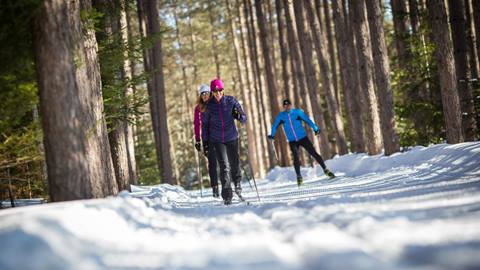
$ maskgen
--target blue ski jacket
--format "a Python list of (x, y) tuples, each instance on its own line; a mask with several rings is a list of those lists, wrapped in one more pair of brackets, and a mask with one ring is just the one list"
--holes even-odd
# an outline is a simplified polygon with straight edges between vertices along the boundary
[(288, 111), (283, 111), (279, 113), (274, 122), (272, 126), (271, 135), (273, 137), (279, 125), (283, 123), (283, 128), (287, 138), (288, 142), (295, 142), (305, 138), (307, 134), (302, 124), (302, 120), (306, 122), (316, 133), (319, 129), (315, 123), (300, 109), (292, 109)]
[(239, 102), (232, 96), (228, 96), (224, 95), (218, 102), (215, 98), (210, 99), (206, 106), (205, 112), (202, 113), (202, 140), (211, 143), (224, 143), (232, 141), (238, 138), (238, 133), (235, 124), (235, 119), (232, 114), (234, 108), (236, 108), (239, 116), (239, 120), (242, 124), (246, 122), (246, 116)]

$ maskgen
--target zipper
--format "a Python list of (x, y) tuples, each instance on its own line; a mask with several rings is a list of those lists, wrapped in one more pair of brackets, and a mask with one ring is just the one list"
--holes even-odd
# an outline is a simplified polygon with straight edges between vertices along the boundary
[(222, 112), (222, 108), (221, 99), (218, 105), (219, 105), (219, 114), (222, 126), (221, 135), (222, 133), (222, 143), (225, 143), (224, 136), (224, 122)]
[[(202, 113), (199, 107), (198, 114), (199, 122), (199, 126), (200, 130), (199, 128), (200, 139), (204, 138), (203, 137), (202, 130), (203, 124), (202, 117)], [(208, 138), (207, 139), (208, 141)]]
[(287, 113), (290, 124), (291, 129), (295, 138), (295, 141), (298, 141), (298, 139), (294, 130), (292, 121), (291, 120), (290, 113), (291, 112)]

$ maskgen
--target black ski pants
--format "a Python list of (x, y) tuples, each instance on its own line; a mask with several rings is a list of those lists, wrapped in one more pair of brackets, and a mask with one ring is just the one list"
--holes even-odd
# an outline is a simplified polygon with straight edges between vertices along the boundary
[(209, 145), (209, 151), (207, 156), (208, 162), (208, 169), (210, 180), (210, 184), (212, 188), (216, 186), (218, 186), (217, 165), (217, 159), (215, 151), (215, 146), (213, 145)]
[(300, 162), (298, 154), (298, 150), (301, 145), (309, 154), (315, 158), (315, 159), (321, 166), (325, 170), (326, 166), (320, 154), (317, 153), (313, 145), (309, 139), (308, 137), (305, 137), (300, 140), (295, 142), (289, 142), (289, 145), (292, 152), (294, 163), (295, 173), (296, 171), (297, 177), (301, 176), (300, 169)]
[(233, 195), (232, 190), (231, 183), (234, 182), (236, 189), (240, 189), (241, 174), (239, 158), (238, 139), (224, 143), (215, 143), (215, 151), (216, 155), (220, 168), (220, 178), (222, 185), (222, 190), (221, 194), (223, 199), (231, 199)]

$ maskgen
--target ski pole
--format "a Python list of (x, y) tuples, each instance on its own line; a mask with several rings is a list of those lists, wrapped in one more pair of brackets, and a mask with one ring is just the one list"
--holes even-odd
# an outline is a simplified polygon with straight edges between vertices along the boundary
[(247, 155), (247, 161), (250, 168), (251, 174), (252, 172), (252, 177), (254, 184), (257, 195), (258, 200), (260, 203), (260, 198), (258, 190), (256, 183), (255, 176), (254, 178), (254, 173), (249, 159)]
[(277, 163), (279, 162), (278, 156), (276, 150), (274, 143), (274, 139), (272, 138), (271, 140), (269, 137), (268, 141), (269, 140), (272, 146), (275, 156)]
[[(254, 174), (250, 161), (247, 154), (247, 162), (250, 168), (250, 170), (252, 174), (252, 178), (254, 182), (255, 189), (257, 194), (258, 201), (260, 202), (260, 198), (257, 187), (256, 182), (254, 175)], [(251, 186), (250, 181), (247, 176), (247, 178), (249, 182), (251, 188)], [(244, 171), (245, 173), (245, 170)]]
[(253, 190), (253, 188), (251, 184), (250, 179), (249, 180), (248, 175), (246, 171), (245, 172), (245, 168), (242, 167), (242, 169), (246, 178), (247, 178), (247, 180), (251, 189)]
[[(198, 155), (198, 150), (197, 152), (195, 148), (195, 157), (197, 172), (197, 177), (199, 177), (200, 186), (201, 196), (202, 198), (203, 196), (203, 179), (200, 168), (200, 163)], [(194, 144), (194, 146), (196, 142), (195, 140), (195, 136), (193, 139)]]

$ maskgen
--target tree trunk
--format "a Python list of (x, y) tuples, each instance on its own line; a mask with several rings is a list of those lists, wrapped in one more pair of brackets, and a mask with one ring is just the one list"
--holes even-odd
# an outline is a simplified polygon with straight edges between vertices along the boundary
[[(269, 26), (269, 30), (267, 35), (268, 39), (268, 44), (270, 44), (269, 48), (271, 57), (271, 60), (273, 71), (274, 76), (277, 77), (279, 73), (278, 71), (278, 67), (276, 63), (277, 55), (277, 49), (279, 40), (277, 36), (277, 34), (274, 27), (273, 10), (272, 3), (271, 3), (273, 0), (269, 1), (262, 1), (263, 5), (264, 5), (264, 9), (266, 9), (265, 14), (265, 19), (268, 23)], [(268, 18), (267, 20), (267, 16), (268, 14)], [(277, 84), (278, 86), (278, 82), (277, 80)]]
[(252, 104), (250, 104), (248, 97), (247, 88), (245, 85), (245, 81), (244, 74), (241, 68), (241, 53), (239, 44), (238, 39), (236, 35), (236, 26), (234, 16), (232, 16), (232, 12), (229, 1), (227, 0), (225, 2), (226, 5), (228, 18), (230, 26), (230, 33), (232, 37), (235, 54), (237, 73), (239, 77), (239, 84), (245, 103), (244, 107), (245, 111), (249, 113), (247, 117), (247, 124), (246, 126), (248, 146), (248, 156), (253, 158), (248, 160), (254, 174), (258, 174), (259, 170), (257, 161), (255, 157), (256, 155), (255, 151), (256, 147), (255, 136), (253, 128), (251, 108)]
[(414, 35), (418, 34), (419, 29), (420, 25), (419, 13), (418, 8), (418, 4), (417, 0), (408, 0), (408, 4), (410, 21), (412, 32)]
[[(284, 0), (283, 1), (283, 6), (285, 14), (285, 21), (287, 29), (287, 39), (289, 46), (290, 51), (289, 52), (291, 58), (293, 78), (292, 76), (292, 80), (294, 81), (294, 94), (292, 102), (295, 106), (299, 106), (301, 99), (306, 96), (301, 91), (305, 91), (306, 87), (304, 78), (305, 76), (304, 74), (302, 60), (300, 55), (300, 51), (299, 47), (298, 40), (290, 13), (289, 2)], [(305, 110), (307, 102), (305, 100), (304, 104)]]
[[(283, 1), (283, 6), (285, 13), (285, 19), (287, 30), (287, 39), (289, 44), (290, 52), (289, 54), (291, 59), (291, 68), (293, 75), (292, 79), (294, 87), (293, 90), (293, 98), (292, 102), (294, 106), (303, 108), (307, 115), (312, 115), (312, 106), (307, 92), (306, 81), (303, 68), (303, 64), (300, 52), (299, 43), (295, 26), (292, 19), (293, 10), (292, 12), (289, 1)], [(331, 156), (328, 138), (323, 140), (320, 148), (321, 154), (325, 157)], [(306, 158), (305, 151), (301, 151), (299, 157), (302, 165), (306, 164)], [(318, 147), (320, 145), (317, 139), (313, 141), (314, 145)], [(308, 133), (310, 138), (312, 137), (312, 133)], [(323, 129), (324, 125), (319, 128)], [(324, 123), (319, 123), (317, 124), (321, 125)]]
[(257, 98), (261, 103), (261, 107), (260, 116), (262, 120), (262, 138), (267, 146), (270, 168), (282, 161), (282, 152), (278, 151), (280, 159), (279, 161), (276, 160), (274, 151), (274, 147), (278, 148), (278, 144), (276, 146), (269, 143), (267, 139), (269, 132), (271, 121), (272, 108), (270, 108), (270, 104), (268, 94), (265, 70), (265, 64), (263, 59), (263, 53), (259, 36), (260, 36), (257, 22), (256, 14), (254, 10), (254, 5), (252, 0), (248, 0), (249, 5), (250, 23), (252, 31), (254, 41), (255, 41), (254, 45), (257, 55), (257, 61), (260, 68), (258, 73), (259, 77), (259, 83), (261, 84), (261, 88), (266, 90), (255, 93), (257, 94)]
[(150, 92), (150, 102), (154, 103), (155, 111), (151, 111), (156, 142), (157, 156), (159, 163), (159, 170), (161, 173), (163, 182), (171, 184), (175, 184), (175, 180), (173, 178), (171, 157), (170, 154), (170, 141), (168, 131), (167, 110), (165, 96), (165, 90), (163, 70), (162, 47), (160, 35), (161, 33), (157, 2), (156, 0), (152, 0), (145, 2), (146, 8), (145, 7), (147, 22), (147, 37), (153, 42), (153, 46), (148, 55), (149, 59), (149, 63), (147, 72), (150, 73), (150, 83), (152, 88)]
[[(305, 1), (305, 8), (313, 37), (318, 62), (320, 66), (320, 70), (322, 81), (322, 86), (326, 99), (327, 105), (332, 122), (339, 154), (343, 155), (348, 153), (343, 123), (340, 112), (339, 110), (332, 78), (330, 74), (335, 72), (330, 68), (330, 64), (326, 55), (327, 53), (320, 39), (322, 35), (315, 16), (314, 10), (309, 1)], [(326, 21), (325, 26), (330, 25)]]
[(218, 53), (217, 43), (217, 39), (218, 39), (216, 34), (215, 19), (214, 15), (215, 13), (214, 8), (211, 1), (208, 1), (208, 12), (211, 29), (211, 33), (212, 53), (216, 69), (216, 77), (220, 79), (221, 78), (220, 63)]
[(119, 191), (126, 190), (130, 191), (129, 180), (129, 174), (128, 157), (126, 141), (126, 124), (122, 121), (118, 121), (108, 135), (110, 143), (111, 152), (114, 170), (117, 183)]
[(400, 150), (398, 136), (395, 130), (395, 124), (393, 98), (393, 94), (389, 76), (390, 74), (390, 68), (383, 26), (383, 15), (379, 1), (366, 1), (368, 14), (368, 20), (370, 28), (373, 55), (375, 71), (375, 79), (379, 102), (381, 129), (385, 153), (387, 156)]
[[(311, 45), (312, 43), (309, 34), (306, 30), (304, 24), (303, 5), (303, 1), (294, 1), (293, 5), (295, 12), (295, 19), (299, 37), (300, 49), (302, 56), (308, 90), (310, 96), (313, 113), (313, 117), (315, 121), (319, 126), (322, 131), (321, 136), (322, 149), (326, 147), (330, 150), (328, 144), (328, 139), (325, 121), (323, 114), (320, 108), (320, 104), (317, 96), (318, 90), (318, 82), (316, 77), (315, 70), (312, 60), (312, 49)], [(324, 157), (328, 159), (332, 157), (329, 155)]]
[(199, 84), (198, 79), (198, 70), (196, 58), (196, 47), (195, 45), (197, 41), (192, 22), (191, 14), (192, 0), (188, 0), (188, 12), (189, 14), (187, 19), (188, 25), (190, 32), (190, 39), (191, 49), (192, 51), (191, 56), (193, 71), (193, 78), (192, 82), (194, 86)]
[[(42, 158), (41, 163), (41, 179), (42, 183), (46, 186), (48, 185), (47, 180), (48, 173), (47, 168), (47, 164), (45, 158)], [(38, 150), (40, 154), (41, 155), (45, 156), (45, 152), (44, 141), (42, 138), (37, 137), (36, 139), (36, 143)], [(35, 122), (39, 122), (43, 119), (40, 119), (39, 110), (39, 105), (36, 105), (33, 109), (33, 118)]]
[(282, 65), (282, 72), (283, 88), (284, 97), (291, 98), (289, 92), (289, 85), (288, 62), (288, 49), (285, 38), (285, 34), (284, 30), (285, 26), (284, 18), (281, 11), (283, 7), (281, 0), (275, 0), (276, 13), (278, 33), (278, 40), (280, 48), (281, 61)]
[[(278, 90), (277, 82), (276, 78), (274, 74), (269, 50), (267, 32), (266, 25), (266, 21), (263, 12), (261, 1), (255, 0), (255, 6), (257, 17), (257, 22), (260, 32), (260, 39), (265, 65), (266, 76), (268, 87), (268, 91), (271, 110), (274, 117), (278, 115), (280, 111), (279, 105), (277, 100)], [(287, 161), (288, 151), (287, 146), (285, 142), (285, 138), (280, 136), (280, 140), (278, 140), (277, 145), (280, 149), (281, 159), (281, 166), (287, 166)], [(269, 119), (272, 124), (274, 119)]]
[(472, 16), (472, 8), (470, 0), (466, 0), (465, 3), (466, 24), (467, 32), (467, 45), (468, 55), (470, 67), (471, 78), (478, 78), (479, 76), (478, 56), (475, 47), (475, 41), (476, 37), (475, 36), (473, 23)]
[(345, 23), (347, 27), (348, 38), (347, 40), (349, 45), (350, 53), (352, 57), (350, 64), (354, 86), (354, 95), (353, 102), (354, 106), (358, 113), (356, 116), (358, 123), (362, 123), (357, 127), (361, 128), (357, 131), (361, 138), (362, 143), (360, 152), (366, 152), (366, 142), (367, 138), (364, 129), (365, 125), (365, 121), (362, 116), (363, 97), (361, 84), (360, 80), (359, 55), (357, 47), (357, 43), (355, 41), (354, 18), (354, 12), (350, 10), (347, 13), (347, 0), (341, 0), (344, 2), (343, 7), (343, 12), (345, 19)]
[[(339, 88), (338, 84), (337, 71), (337, 67), (334, 46), (334, 39), (333, 35), (332, 30), (328, 0), (324, 0), (324, 6), (323, 8), (325, 20), (325, 28), (327, 36), (328, 46), (328, 52), (330, 56), (331, 70), (333, 83), (337, 105), (339, 111), (341, 114), (340, 103)], [(316, 9), (318, 10), (317, 14), (321, 13), (319, 12), (320, 6), (316, 4)], [(321, 21), (320, 15), (317, 20)], [(319, 0), (314, 1), (318, 4)]]
[(99, 198), (116, 194), (118, 190), (115, 180), (105, 123), (102, 113), (103, 107), (99, 66), (97, 56), (97, 44), (93, 30), (84, 27), (81, 23), (80, 12), (91, 8), (90, 1), (69, 1), (51, 0), (42, 2), (36, 22), (35, 41), (36, 60), (45, 148), (48, 170), (49, 190), (51, 201), (59, 201), (94, 198)]
[[(125, 58), (129, 60), (125, 62), (125, 76), (129, 78), (130, 82), (130, 86), (127, 90), (127, 94), (134, 98), (136, 101), (136, 85), (132, 80), (136, 75), (136, 60), (132, 49), (135, 45), (134, 36), (134, 31), (132, 25), (132, 10), (128, 2), (125, 6), (125, 14), (124, 12), (125, 19), (122, 18), (123, 23), (121, 23), (122, 27), (122, 31), (124, 40), (127, 40), (129, 50)], [(129, 170), (130, 175), (129, 178), (131, 185), (138, 185), (137, 167), (135, 155), (135, 141), (136, 125), (140, 118), (136, 116), (135, 119), (135, 124), (127, 123), (126, 130), (127, 135), (126, 140), (127, 148), (128, 152)], [(126, 24), (126, 27), (122, 26)]]
[(398, 61), (401, 69), (406, 69), (407, 67), (409, 56), (409, 52), (407, 43), (408, 33), (408, 23), (407, 19), (408, 14), (407, 9), (407, 1), (401, 0), (391, 0), (391, 4), (393, 19), (395, 35), (395, 44), (397, 52)]
[(267, 144), (266, 140), (263, 137), (266, 131), (262, 111), (263, 113), (263, 104), (259, 94), (259, 92), (262, 92), (262, 86), (260, 72), (260, 68), (258, 60), (258, 52), (256, 46), (256, 41), (255, 37), (254, 30), (250, 21), (249, 1), (243, 0), (243, 9), (239, 8), (238, 10), (243, 10), (241, 21), (243, 17), (247, 37), (246, 39), (247, 45), (245, 46), (249, 48), (248, 53), (250, 57), (249, 61), (251, 65), (252, 77), (251, 83), (253, 83), (255, 91), (252, 93), (252, 97), (255, 101), (256, 106), (255, 107), (257, 113), (256, 116), (257, 122), (256, 120), (257, 129), (259, 133), (258, 137), (257, 137), (263, 150), (260, 154), (262, 160), (264, 168), (267, 169), (270, 167), (270, 159), (269, 153), (271, 149)]
[(459, 98), (457, 91), (457, 79), (455, 71), (455, 66), (453, 54), (453, 44), (449, 33), (446, 8), (444, 1), (427, 0), (427, 5), (429, 14), (429, 18), (432, 29), (433, 40), (436, 46), (435, 55), (437, 61), (442, 99), (442, 104), (444, 112), (447, 143), (459, 143), (464, 141), (462, 131), (462, 122)]
[[(101, 23), (103, 31), (97, 32), (97, 39), (107, 47), (123, 48), (121, 53), (119, 48), (116, 53), (121, 54), (123, 66), (113, 68), (101, 69), (102, 82), (104, 86), (112, 86), (116, 87), (126, 81), (130, 73), (130, 67), (129, 58), (124, 46), (128, 39), (126, 31), (126, 26), (125, 3), (121, 1), (97, 0), (93, 2), (96, 9), (103, 13)], [(108, 134), (111, 151), (114, 170), (119, 191), (124, 190), (130, 191), (130, 177), (132, 174), (131, 169), (128, 140), (129, 138), (127, 121), (118, 119), (112, 121), (108, 124), (109, 134)], [(123, 101), (123, 106), (127, 106), (126, 100), (128, 95), (131, 95), (132, 91), (131, 87), (125, 87), (119, 97)], [(111, 52), (104, 52), (99, 55), (100, 60), (106, 57), (103, 61), (109, 62), (113, 56), (105, 56)], [(115, 108), (115, 113), (119, 113), (117, 108)]]
[[(190, 93), (189, 88), (187, 74), (186, 72), (187, 66), (185, 63), (185, 57), (181, 54), (183, 46), (180, 33), (180, 29), (177, 11), (176, 1), (173, 1), (173, 11), (175, 26), (175, 30), (176, 40), (178, 45), (177, 49), (178, 53), (177, 57), (182, 71), (182, 77), (184, 98), (187, 106), (187, 115), (189, 116), (193, 115), (193, 102), (190, 101), (189, 96)], [(191, 137), (194, 135), (189, 133), (187, 137)], [(191, 129), (188, 131), (191, 132)]]
[(337, 43), (339, 47), (339, 54), (340, 68), (343, 80), (344, 101), (350, 128), (351, 147), (353, 152), (363, 152), (365, 148), (365, 144), (363, 138), (361, 115), (359, 106), (355, 92), (357, 86), (355, 78), (357, 75), (355, 53), (354, 55), (355, 46), (353, 42), (353, 38), (350, 38), (348, 25), (346, 25), (346, 14), (343, 13), (343, 1), (332, 1), (333, 17), (336, 35)]
[(472, 8), (474, 24), (474, 29), (476, 38), (476, 42), (475, 43), (477, 56), (478, 58), (477, 60), (480, 64), (480, 0), (472, 0)]
[[(290, 76), (288, 68), (288, 46), (286, 42), (285, 31), (285, 23), (282, 14), (283, 5), (281, 0), (275, 0), (275, 6), (277, 18), (278, 39), (280, 50), (281, 59), (282, 67), (283, 93), (283, 98), (291, 98), (292, 96), (290, 93), (292, 92), (290, 86), (289, 87)], [(291, 156), (288, 152), (288, 147), (286, 137), (283, 130), (280, 130), (278, 134), (281, 139), (280, 143), (285, 145), (286, 153), (282, 154), (282, 163), (285, 166), (291, 166), (292, 163)]]
[[(153, 137), (155, 148), (157, 160), (157, 166), (160, 173), (161, 171), (161, 159), (160, 152), (161, 154), (159, 131), (159, 118), (158, 107), (156, 102), (154, 88), (155, 90), (154, 78), (151, 73), (152, 67), (152, 49), (147, 47), (148, 46), (143, 46), (143, 64), (145, 73), (149, 75), (146, 83), (147, 87), (149, 102), (150, 116), (152, 125)], [(148, 35), (147, 31), (148, 25), (148, 15), (146, 11), (148, 9), (147, 2), (143, 0), (137, 0), (137, 9), (139, 24), (139, 31), (143, 40), (146, 40)]]
[(254, 17), (252, 4), (250, 0), (244, 0), (244, 6), (245, 10), (247, 27), (249, 35), (250, 43), (250, 47), (252, 51), (251, 56), (255, 56), (252, 60), (254, 63), (255, 67), (254, 71), (256, 76), (256, 82), (257, 82), (259, 91), (254, 93), (257, 95), (257, 101), (260, 105), (259, 115), (261, 126), (262, 142), (265, 146), (265, 149), (269, 152), (265, 152), (265, 160), (268, 161), (268, 166), (269, 168), (273, 167), (276, 163), (274, 151), (273, 147), (266, 140), (267, 131), (269, 126), (267, 123), (266, 115), (268, 112), (265, 107), (264, 92), (264, 86), (262, 82), (261, 68), (260, 67), (261, 56), (257, 46), (257, 37), (255, 25), (254, 21)]
[[(243, 58), (243, 62), (245, 63), (246, 76), (247, 80), (248, 92), (246, 98), (248, 98), (248, 103), (252, 105), (250, 109), (251, 109), (251, 113), (252, 127), (255, 133), (255, 148), (256, 152), (254, 157), (256, 157), (257, 163), (259, 167), (259, 173), (257, 176), (263, 177), (267, 166), (266, 161), (264, 157), (264, 153), (266, 153), (266, 147), (263, 143), (261, 128), (261, 123), (260, 123), (256, 96), (255, 93), (258, 89), (254, 79), (252, 58), (250, 56), (249, 51), (245, 48), (248, 47), (246, 38), (244, 36), (244, 29), (246, 25), (244, 21), (244, 15), (241, 8), (240, 3), (236, 0), (236, 5), (239, 16), (241, 45)], [(256, 91), (253, 94), (252, 91)]]
[(452, 32), (453, 47), (455, 63), (455, 69), (458, 82), (458, 89), (460, 101), (460, 105), (462, 116), (462, 124), (464, 139), (467, 141), (474, 141), (476, 136), (476, 127), (474, 101), (472, 91), (472, 87), (469, 81), (471, 77), (470, 74), (469, 64), (467, 50), (467, 45), (465, 9), (464, 0), (448, 0), (450, 24)]
[(379, 114), (378, 109), (377, 99), (374, 88), (373, 79), (373, 61), (369, 30), (366, 18), (366, 7), (364, 1), (354, 1), (350, 6), (355, 18), (353, 23), (355, 30), (355, 36), (357, 43), (360, 75), (362, 92), (365, 103), (363, 105), (363, 113), (366, 125), (365, 129), (367, 141), (367, 150), (370, 155), (381, 153), (382, 143)]

